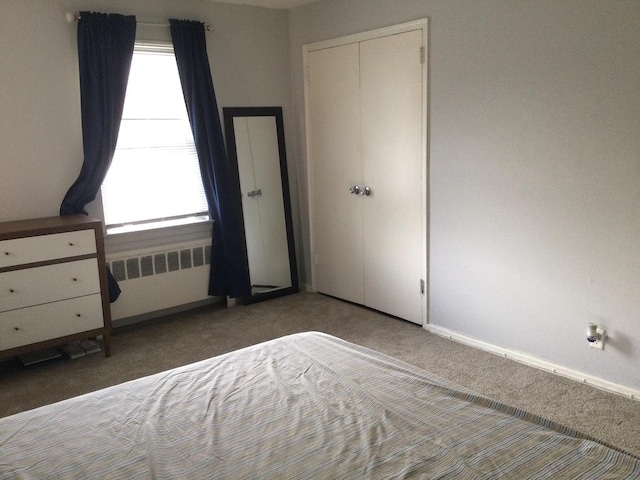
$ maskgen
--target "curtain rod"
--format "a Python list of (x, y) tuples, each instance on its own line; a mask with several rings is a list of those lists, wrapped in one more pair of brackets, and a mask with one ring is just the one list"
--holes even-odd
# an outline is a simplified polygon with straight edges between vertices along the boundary
[[(66, 18), (67, 22), (71, 23), (75, 21), (78, 21), (81, 17), (79, 12), (66, 12)], [(137, 22), (138, 25), (148, 26), (155, 27), (168, 27), (171, 25), (168, 23), (161, 23), (141, 22)], [(209, 32), (214, 31), (214, 25), (204, 25), (205, 30)]]

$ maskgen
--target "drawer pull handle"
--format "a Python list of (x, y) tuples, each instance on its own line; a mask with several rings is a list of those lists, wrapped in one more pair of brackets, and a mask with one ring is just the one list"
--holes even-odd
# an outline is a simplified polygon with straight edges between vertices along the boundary
[(74, 246), (74, 243), (73, 242), (69, 242), (69, 246)]
[(13, 289), (9, 289), (10, 294), (11, 293), (15, 293), (15, 290)]
[(14, 327), (15, 332), (16, 331), (19, 331), (21, 329), (18, 327)]
[(83, 316), (79, 313), (76, 313), (77, 318), (78, 317), (79, 317)]
[(78, 279), (74, 277), (74, 278), (71, 279), (75, 282), (79, 281), (78, 280)]
[(10, 254), (10, 252), (6, 251), (5, 250), (4, 255), (9, 256)]

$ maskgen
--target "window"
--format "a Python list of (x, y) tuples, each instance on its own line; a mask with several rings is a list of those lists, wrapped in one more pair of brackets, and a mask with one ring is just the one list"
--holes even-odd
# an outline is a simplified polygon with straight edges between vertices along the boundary
[(207, 204), (200, 173), (198, 160), (186, 110), (173, 50), (170, 45), (136, 44), (134, 51), (116, 150), (108, 173), (102, 185), (103, 209), (108, 234), (196, 222), (209, 219)]

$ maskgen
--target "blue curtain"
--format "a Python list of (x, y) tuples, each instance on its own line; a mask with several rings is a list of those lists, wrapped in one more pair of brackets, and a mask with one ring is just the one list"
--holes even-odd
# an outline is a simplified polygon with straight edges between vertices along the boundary
[(207, 53), (204, 25), (199, 22), (170, 19), (170, 24), (172, 40), (187, 110), (199, 159), (202, 179), (209, 207), (209, 212), (213, 220), (212, 239), (212, 256), (208, 294), (216, 296), (245, 297), (250, 295), (249, 273), (242, 219), (242, 209), (239, 185), (233, 181), (232, 170), (226, 154), (218, 108)]
[[(87, 204), (93, 201), (106, 175), (115, 150), (135, 41), (136, 21), (134, 16), (85, 12), (80, 12), (77, 35), (79, 64), (84, 161), (78, 178), (68, 191), (60, 208), (60, 215), (87, 214), (85, 208)], [(112, 303), (118, 297), (120, 290), (114, 278), (109, 272), (109, 292)]]

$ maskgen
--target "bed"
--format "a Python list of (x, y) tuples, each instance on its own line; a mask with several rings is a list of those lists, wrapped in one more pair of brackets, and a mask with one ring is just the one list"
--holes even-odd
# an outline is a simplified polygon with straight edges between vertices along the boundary
[(322, 333), (310, 332), (290, 335), (182, 367), (0, 419), (0, 479), (84, 478), (113, 479), (288, 478), (307, 479), (453, 478), (457, 479), (494, 478), (576, 478), (587, 479), (640, 478), (640, 459), (573, 430), (528, 413), (482, 397), (455, 384), (393, 358)]

